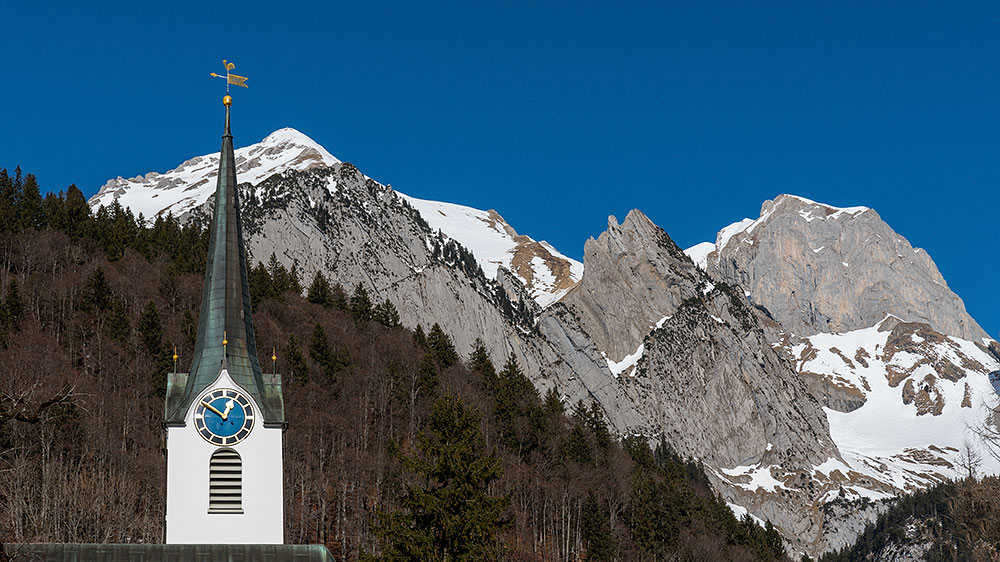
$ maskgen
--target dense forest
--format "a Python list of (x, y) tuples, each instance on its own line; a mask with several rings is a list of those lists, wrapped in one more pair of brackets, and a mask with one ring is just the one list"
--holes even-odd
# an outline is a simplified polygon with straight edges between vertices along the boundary
[[(389, 295), (370, 295), (360, 286), (348, 290), (320, 275), (308, 280), (267, 256), (249, 272), (259, 353), (266, 370), (282, 372), (289, 427), (285, 435), (286, 542), (327, 544), (339, 560), (786, 560), (779, 533), (748, 518), (739, 521), (711, 489), (699, 464), (679, 457), (666, 442), (653, 447), (641, 439), (616, 440), (595, 404), (563, 404), (554, 392), (541, 397), (514, 358), (490, 357), (480, 345), (469, 357), (460, 357), (441, 326), (403, 328)], [(150, 223), (117, 206), (92, 212), (79, 188), (43, 195), (34, 176), (1, 170), (0, 185), (0, 542), (159, 542), (163, 540), (165, 481), (164, 434), (161, 425), (166, 372), (185, 369), (193, 350), (207, 248), (205, 230), (163, 216)]]

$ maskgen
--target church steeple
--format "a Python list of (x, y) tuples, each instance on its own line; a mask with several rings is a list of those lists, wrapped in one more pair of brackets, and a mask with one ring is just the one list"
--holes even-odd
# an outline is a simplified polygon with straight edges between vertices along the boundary
[(225, 107), (225, 125), (222, 143), (202, 302), (196, 342), (190, 373), (183, 382), (172, 377), (172, 388), (168, 389), (166, 423), (183, 423), (184, 415), (196, 397), (217, 379), (222, 369), (226, 369), (232, 380), (254, 397), (260, 405), (265, 424), (283, 424), (284, 420), (280, 381), (276, 376), (262, 374), (257, 354), (251, 311), (245, 248), (242, 233), (233, 142), (230, 125), (231, 96), (227, 94), (223, 100)]

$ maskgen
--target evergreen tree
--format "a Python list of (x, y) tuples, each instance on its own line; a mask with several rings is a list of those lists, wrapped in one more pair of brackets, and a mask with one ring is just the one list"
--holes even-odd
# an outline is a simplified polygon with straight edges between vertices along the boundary
[(766, 522), (764, 529), (765, 533), (765, 542), (767, 549), (772, 556), (776, 558), (784, 557), (785, 553), (784, 545), (780, 535), (769, 519)]
[(74, 184), (68, 187), (65, 198), (63, 217), (64, 222), (61, 229), (67, 234), (74, 238), (91, 235), (91, 211), (85, 197), (80, 189)]
[(332, 294), (332, 303), (334, 308), (343, 312), (349, 312), (349, 305), (346, 293), (343, 287), (340, 283), (334, 283), (331, 288)]
[(502, 559), (503, 549), (497, 537), (510, 523), (503, 515), (510, 502), (510, 495), (497, 498), (490, 496), (488, 487), (502, 475), (501, 463), (495, 453), (487, 453), (479, 427), (480, 419), (477, 412), (466, 409), (457, 398), (447, 395), (435, 402), (426, 428), (418, 434), (417, 450), (408, 455), (396, 450), (398, 457), (413, 478), (406, 488), (401, 511), (381, 515), (375, 532), (383, 546), (382, 560), (401, 561), (489, 561)]
[(294, 334), (289, 334), (286, 345), (283, 350), (283, 354), (287, 362), (288, 370), (287, 374), (292, 382), (303, 383), (309, 382), (309, 371), (302, 351)]
[(18, 284), (15, 278), (12, 278), (8, 285), (3, 305), (3, 314), (9, 329), (16, 332), (20, 330), (20, 326), (23, 316), (24, 308)]
[(289, 272), (289, 285), (288, 289), (295, 293), (297, 295), (301, 295), (303, 291), (303, 287), (302, 283), (301, 274), (298, 268), (298, 264), (296, 260), (293, 264)]
[(606, 450), (610, 447), (612, 442), (611, 435), (604, 417), (603, 412), (596, 401), (592, 401), (589, 409), (584, 415), (585, 422), (595, 438), (596, 444), (602, 449)]
[(548, 390), (545, 396), (543, 407), (544, 411), (550, 416), (558, 416), (563, 414), (565, 410), (564, 406), (556, 389), (553, 387)]
[(357, 321), (364, 321), (371, 320), (373, 315), (372, 310), (372, 304), (367, 291), (360, 282), (355, 287), (349, 303), (349, 310), (352, 317)]
[(105, 311), (109, 309), (111, 305), (111, 289), (104, 272), (102, 268), (98, 267), (94, 271), (88, 278), (82, 294), (81, 304), (85, 311), (91, 312), (98, 311)]
[(256, 311), (258, 304), (269, 298), (276, 297), (276, 292), (272, 279), (268, 271), (262, 263), (258, 262), (249, 272), (248, 279), (252, 308)]
[(421, 348), (426, 348), (427, 344), (427, 339), (422, 327), (419, 323), (414, 330), (413, 335), (413, 340), (416, 345)]
[(417, 369), (416, 387), (419, 394), (426, 396), (436, 396), (439, 385), (439, 375), (438, 368), (434, 360), (430, 354), (424, 354)]
[(584, 464), (591, 464), (594, 460), (593, 453), (581, 426), (578, 422), (572, 428), (564, 446), (565, 456), (571, 461)]
[(187, 348), (192, 349), (195, 347), (197, 334), (197, 324), (190, 310), (185, 310), (184, 314), (182, 318), (180, 327), (182, 335)]
[(308, 349), (310, 358), (318, 365), (325, 368), (332, 360), (333, 354), (330, 344), (324, 329), (321, 325), (316, 323), (310, 338), (309, 348)]
[(386, 300), (375, 306), (373, 313), (375, 320), (384, 327), (392, 329), (397, 328), (401, 326), (399, 314), (395, 306), (390, 300)]
[(513, 352), (497, 377), (494, 393), (494, 413), (498, 429), (499, 439), (511, 448), (525, 455), (535, 448), (540, 440), (540, 434), (545, 422), (539, 423), (542, 413), (538, 405), (537, 391), (521, 369)]
[(610, 527), (610, 520), (608, 512), (599, 503), (591, 490), (582, 506), (581, 521), (581, 537), (584, 541), (586, 552), (586, 560), (601, 561), (613, 561), (617, 544)]
[(141, 339), (142, 347), (145, 353), (154, 357), (162, 353), (162, 340), (164, 331), (158, 310), (154, 301), (148, 300), (141, 312), (137, 326), (137, 330)]
[(282, 264), (277, 259), (275, 253), (271, 253), (267, 267), (267, 271), (270, 277), (272, 286), (272, 296), (276, 298), (281, 299), (284, 293), (288, 291), (293, 291), (297, 294), (301, 294), (301, 286), (297, 278), (297, 274), (293, 274), (294, 270), (291, 272)]
[(112, 308), (110, 313), (104, 325), (105, 334), (111, 339), (123, 343), (127, 343), (131, 335), (132, 325), (126, 313), (124, 305), (120, 302), (116, 302)]
[(317, 270), (311, 283), (307, 293), (307, 300), (312, 303), (321, 305), (326, 308), (330, 308), (334, 306), (334, 300), (331, 288), (328, 281), (321, 271)]
[(481, 338), (477, 338), (473, 344), (473, 351), (469, 359), (469, 368), (474, 372), (479, 374), (483, 382), (484, 386), (488, 389), (493, 389), (497, 381), (497, 374), (494, 366), (489, 356), (484, 343)]
[(32, 174), (27, 174), (22, 185), (18, 209), (21, 230), (28, 229), (41, 230), (44, 226), (44, 219), (42, 205), (42, 199), (39, 186), (36, 177)]
[(438, 323), (434, 323), (426, 339), (426, 343), (429, 350), (433, 355), (439, 366), (443, 369), (454, 365), (458, 360), (458, 355), (450, 338), (444, 332)]
[(10, 176), (5, 168), (0, 171), (0, 228), (4, 231), (9, 231), (16, 230), (18, 225), (17, 216), (17, 203), (19, 187), (15, 183), (14, 179)]
[(325, 383), (334, 385), (337, 381), (337, 376), (340, 371), (351, 365), (351, 358), (349, 350), (344, 346), (340, 346), (336, 350), (331, 346), (324, 330), (320, 324), (316, 324), (310, 340), (309, 351), (310, 357), (320, 366), (325, 377)]

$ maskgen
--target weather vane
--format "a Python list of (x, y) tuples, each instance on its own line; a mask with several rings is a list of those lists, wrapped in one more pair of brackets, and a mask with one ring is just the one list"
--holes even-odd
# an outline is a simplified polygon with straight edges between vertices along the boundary
[(248, 87), (245, 82), (249, 78), (233, 74), (229, 72), (235, 68), (234, 64), (223, 59), (224, 66), (226, 70), (226, 74), (225, 76), (214, 73), (210, 75), (214, 77), (225, 78), (227, 81), (227, 96), (229, 93), (229, 85), (235, 85), (244, 87)]

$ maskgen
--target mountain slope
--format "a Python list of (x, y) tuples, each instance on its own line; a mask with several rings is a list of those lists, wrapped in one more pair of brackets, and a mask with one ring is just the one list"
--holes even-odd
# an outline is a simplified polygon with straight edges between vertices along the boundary
[[(543, 307), (555, 302), (579, 280), (582, 274), (582, 264), (561, 254), (550, 245), (519, 234), (494, 211), (482, 211), (459, 205), (422, 200), (399, 193), (410, 205), (418, 210), (433, 231), (439, 230), (472, 251), (488, 279), (496, 279), (499, 266), (511, 270), (523, 283), (532, 297)], [(118, 178), (108, 181), (90, 201), (91, 207), (108, 206), (115, 201), (150, 220), (168, 213), (180, 218), (186, 217), (204, 205), (213, 195), (218, 166), (218, 153), (192, 158), (164, 174), (154, 172), (128, 179)], [(271, 177), (289, 171), (300, 171), (333, 167), (341, 162), (315, 141), (295, 129), (285, 128), (274, 132), (258, 143), (235, 151), (238, 180), (256, 187)], [(332, 176), (325, 190), (334, 196), (342, 180)], [(282, 194), (264, 195), (253, 189), (253, 196), (260, 200), (282, 198)], [(314, 207), (317, 200), (313, 199), (307, 203)]]

